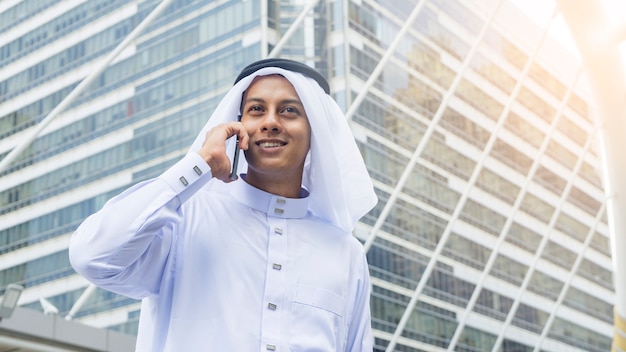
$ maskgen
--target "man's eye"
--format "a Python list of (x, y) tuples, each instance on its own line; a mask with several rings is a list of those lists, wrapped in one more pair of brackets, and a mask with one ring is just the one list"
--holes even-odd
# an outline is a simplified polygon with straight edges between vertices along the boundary
[(284, 112), (289, 113), (298, 113), (298, 110), (296, 108), (292, 107), (285, 107), (283, 110)]

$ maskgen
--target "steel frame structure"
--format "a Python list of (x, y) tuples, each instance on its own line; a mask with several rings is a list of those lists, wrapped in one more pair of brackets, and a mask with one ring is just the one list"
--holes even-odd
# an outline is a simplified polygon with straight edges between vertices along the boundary
[[(471, 191), (477, 180), (485, 160), (490, 152), (511, 108), (536, 57), (549, 32), (549, 28), (558, 12), (556, 7), (551, 16), (550, 22), (544, 29), (540, 38), (521, 73), (493, 132), (485, 147), (467, 184), (430, 259), (386, 349), (387, 352), (393, 351), (410, 317), (451, 233), (452, 225), (456, 222)], [(582, 71), (581, 67), (574, 80), (567, 87), (567, 91), (558, 108), (538, 153), (539, 157), (534, 160), (501, 232), (469, 301), (462, 314), (453, 336), (446, 351), (454, 350), (483, 287), (484, 282), (494, 263), (511, 225), (515, 214), (518, 210), (536, 172), (561, 115)], [(364, 245), (366, 252), (370, 249), (425, 147), (426, 143), (438, 124), (450, 98), (454, 94), (456, 89), (502, 2), (500, 0), (478, 35), (463, 62), (453, 82), (443, 98), (426, 131), (369, 234)], [(549, 232), (543, 237), (510, 309), (492, 348), (492, 352), (498, 351), (535, 271), (558, 218), (560, 206), (564, 204), (573, 184), (571, 178), (567, 183), (548, 225)], [(586, 237), (582, 250), (577, 256), (572, 270), (566, 279), (557, 299), (554, 310), (550, 312), (548, 320), (535, 344), (535, 351), (539, 351), (554, 321), (557, 312), (562, 303), (592, 238), (595, 229), (601, 220), (605, 210), (603, 205), (596, 216), (594, 224)], [(412, 23), (424, 4), (421, 0), (416, 5), (413, 11), (355, 99), (347, 113), (348, 119), (352, 117), (380, 74), (395, 49), (395, 45), (406, 32), (405, 28)], [(577, 175), (583, 162), (585, 155), (589, 152), (595, 131), (590, 135), (572, 173)]]

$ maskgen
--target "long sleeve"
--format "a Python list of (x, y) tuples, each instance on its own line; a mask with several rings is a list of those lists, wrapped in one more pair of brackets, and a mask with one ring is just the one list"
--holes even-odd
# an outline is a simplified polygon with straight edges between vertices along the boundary
[(358, 285), (354, 299), (353, 313), (350, 322), (347, 339), (346, 352), (360, 352), (373, 351), (373, 337), (371, 331), (371, 322), (370, 301), (371, 285), (369, 275), (369, 270), (365, 256), (363, 256), (363, 263)]
[(70, 262), (76, 271), (98, 286), (134, 298), (142, 298), (157, 293), (168, 262), (173, 254), (172, 250), (182, 218), (181, 205), (187, 200), (211, 178), (210, 169), (204, 160), (194, 153), (190, 153), (157, 178), (137, 184), (111, 200), (99, 211), (86, 219), (79, 227), (71, 238), (69, 249)]

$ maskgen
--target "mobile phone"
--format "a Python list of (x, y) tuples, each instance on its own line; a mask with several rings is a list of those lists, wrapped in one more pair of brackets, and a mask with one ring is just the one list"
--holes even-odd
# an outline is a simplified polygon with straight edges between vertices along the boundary
[[(230, 179), (234, 181), (237, 177), (237, 173), (238, 161), (240, 152), (239, 141), (239, 135), (237, 135), (236, 138), (234, 154), (232, 165), (232, 169), (230, 175)], [(241, 120), (241, 115), (240, 113), (237, 117), (237, 121), (240, 122)]]

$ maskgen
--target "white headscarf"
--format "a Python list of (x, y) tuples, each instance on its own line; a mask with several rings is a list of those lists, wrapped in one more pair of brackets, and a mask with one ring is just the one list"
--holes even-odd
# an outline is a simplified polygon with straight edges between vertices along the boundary
[[(303, 173), (302, 186), (310, 192), (309, 209), (313, 214), (349, 232), (353, 230), (358, 220), (376, 205), (377, 200), (372, 183), (359, 150), (343, 113), (337, 104), (320, 86), (316, 81), (299, 73), (275, 67), (265, 67), (241, 79), (226, 95), (219, 104), (208, 121), (191, 146), (189, 153), (199, 151), (209, 130), (220, 124), (232, 121), (236, 121), (242, 99), (242, 95), (256, 76), (279, 74), (286, 78), (294, 87), (305, 109), (311, 129), (311, 137), (310, 150), (307, 156)], [(235, 138), (229, 138), (226, 148), (232, 163), (232, 152), (234, 148)], [(245, 172), (248, 164), (242, 154), (239, 158), (238, 170)], [(218, 187), (225, 184), (214, 177), (205, 187)]]

